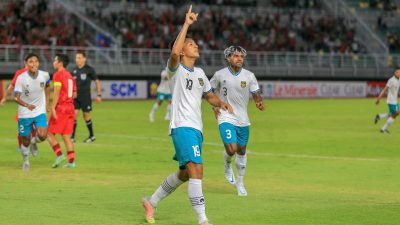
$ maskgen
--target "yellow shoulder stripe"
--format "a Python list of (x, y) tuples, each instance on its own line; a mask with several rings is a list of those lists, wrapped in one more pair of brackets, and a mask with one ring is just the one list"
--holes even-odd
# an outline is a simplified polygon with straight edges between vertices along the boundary
[(60, 82), (54, 82), (54, 86), (60, 86), (61, 88), (62, 84), (61, 82)]

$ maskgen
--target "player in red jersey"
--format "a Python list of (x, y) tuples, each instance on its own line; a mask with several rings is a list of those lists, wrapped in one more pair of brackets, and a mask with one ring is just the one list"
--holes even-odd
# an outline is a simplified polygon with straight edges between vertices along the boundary
[(60, 145), (54, 134), (59, 134), (62, 136), (67, 152), (67, 157), (68, 163), (64, 166), (67, 168), (75, 168), (75, 157), (74, 146), (71, 137), (73, 130), (75, 116), (74, 113), (74, 106), (73, 101), (77, 94), (76, 84), (71, 74), (65, 69), (69, 62), (68, 56), (64, 54), (57, 54), (54, 59), (53, 66), (56, 71), (53, 76), (53, 82), (54, 88), (53, 101), (51, 105), (51, 113), (49, 121), (48, 134), (48, 140), (56, 155), (55, 161), (52, 167), (57, 168), (65, 159), (65, 155), (62, 153)]
[[(24, 67), (16, 71), (11, 82), (8, 86), (3, 96), (0, 101), (0, 105), (2, 106), (5, 105), (5, 104), (7, 100), (7, 96), (9, 96), (9, 94), (13, 92), (15, 87), (16, 81), (19, 76), (20, 75), (28, 70), (28, 68), (26, 64), (26, 60), (24, 58)], [(33, 156), (37, 156), (38, 150), (38, 149), (37, 145), (32, 143), (30, 146), (30, 152), (31, 152)], [(22, 138), (19, 134), (19, 132), (17, 132), (18, 147), (19, 151), (22, 144)], [(33, 126), (32, 135), (30, 136), (35, 137), (36, 135), (36, 128), (37, 127)], [(18, 122), (18, 114), (15, 115), (16, 122)]]

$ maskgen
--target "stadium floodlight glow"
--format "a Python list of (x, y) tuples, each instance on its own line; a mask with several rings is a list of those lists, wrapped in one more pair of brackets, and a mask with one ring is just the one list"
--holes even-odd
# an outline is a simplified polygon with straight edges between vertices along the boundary
[(230, 46), (224, 50), (224, 54), (226, 59), (230, 57), (232, 55), (236, 53), (242, 53), (246, 58), (247, 52), (243, 47), (239, 46)]

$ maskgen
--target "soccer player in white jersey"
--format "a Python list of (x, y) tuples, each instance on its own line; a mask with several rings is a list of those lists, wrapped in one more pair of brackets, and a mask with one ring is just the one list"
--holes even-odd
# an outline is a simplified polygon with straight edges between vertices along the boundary
[[(214, 108), (219, 127), (221, 137), (225, 147), (224, 156), (224, 162), (225, 176), (229, 183), (236, 185), (239, 196), (247, 196), (247, 192), (244, 185), (243, 180), (247, 163), (246, 146), (248, 142), (249, 134), (249, 129), (250, 123), (247, 111), (247, 106), (249, 101), (250, 93), (255, 101), (256, 107), (261, 110), (265, 110), (263, 100), (260, 94), (260, 89), (255, 76), (252, 72), (243, 68), (244, 59), (246, 55), (246, 50), (239, 46), (231, 46), (224, 50), (225, 59), (228, 63), (228, 66), (216, 72), (210, 81), (212, 87), (221, 99), (231, 105), (234, 113), (230, 114), (225, 111), (218, 108)], [(237, 181), (235, 178), (232, 167), (232, 157), (236, 154)]]
[(165, 120), (170, 120), (171, 100), (172, 97), (170, 87), (170, 79), (166, 70), (165, 68), (161, 73), (161, 80), (159, 85), (157, 89), (157, 101), (153, 106), (151, 111), (149, 115), (149, 118), (150, 122), (154, 122), (154, 115), (157, 110), (162, 104), (165, 99), (168, 102), (167, 111), (166, 110)]
[[(27, 171), (30, 169), (29, 156), (29, 146), (34, 143), (39, 143), (46, 139), (47, 135), (47, 127), (48, 127), (46, 115), (46, 109), (48, 106), (50, 90), (49, 83), (50, 85), (50, 77), (48, 72), (38, 70), (39, 66), (39, 57), (35, 54), (32, 53), (27, 55), (25, 59), (28, 70), (20, 75), (17, 79), (14, 90), (15, 94), (15, 101), (19, 104), (18, 109), (18, 130), (23, 142), (20, 148), (23, 156), (23, 170)], [(31, 137), (32, 127), (34, 124), (37, 129), (37, 134), (35, 137)]]
[(197, 20), (198, 14), (191, 11), (192, 7), (191, 5), (186, 15), (185, 21), (178, 36), (175, 41), (168, 63), (168, 72), (173, 81), (172, 96), (172, 112), (170, 124), (170, 132), (175, 149), (175, 154), (174, 159), (179, 162), (179, 168), (178, 172), (173, 173), (168, 176), (150, 198), (143, 198), (143, 205), (146, 211), (145, 216), (148, 223), (154, 223), (154, 211), (160, 200), (171, 194), (179, 186), (188, 180), (188, 193), (191, 204), (198, 217), (198, 224), (205, 225), (210, 225), (205, 212), (205, 202), (202, 190), (203, 161), (202, 160), (202, 144), (203, 138), (202, 131), (201, 104), (203, 96), (213, 106), (232, 112), (232, 107), (228, 104), (220, 100), (218, 96), (213, 93), (208, 79), (202, 69), (193, 66), (195, 62), (199, 57), (199, 53), (198, 46), (192, 38), (186, 38), (188, 27)]
[(387, 102), (389, 110), (389, 112), (387, 113), (377, 114), (375, 118), (375, 124), (381, 119), (387, 118), (386, 122), (380, 130), (381, 133), (389, 133), (388, 128), (394, 121), (397, 116), (399, 115), (398, 96), (399, 89), (400, 85), (400, 67), (396, 67), (394, 75), (388, 80), (386, 85), (384, 89), (383, 89), (378, 97), (377, 96), (376, 102), (377, 106), (379, 104), (380, 100), (385, 94), (387, 91)]

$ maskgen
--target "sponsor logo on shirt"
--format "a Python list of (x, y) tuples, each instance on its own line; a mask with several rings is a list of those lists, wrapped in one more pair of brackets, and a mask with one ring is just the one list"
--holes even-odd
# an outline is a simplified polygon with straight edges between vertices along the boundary
[(45, 85), (44, 82), (40, 82), (40, 87), (43, 88), (44, 88)]
[(88, 75), (84, 73), (80, 75), (81, 80), (86, 80), (87, 76)]
[(241, 87), (244, 88), (246, 87), (246, 81), (241, 81)]

